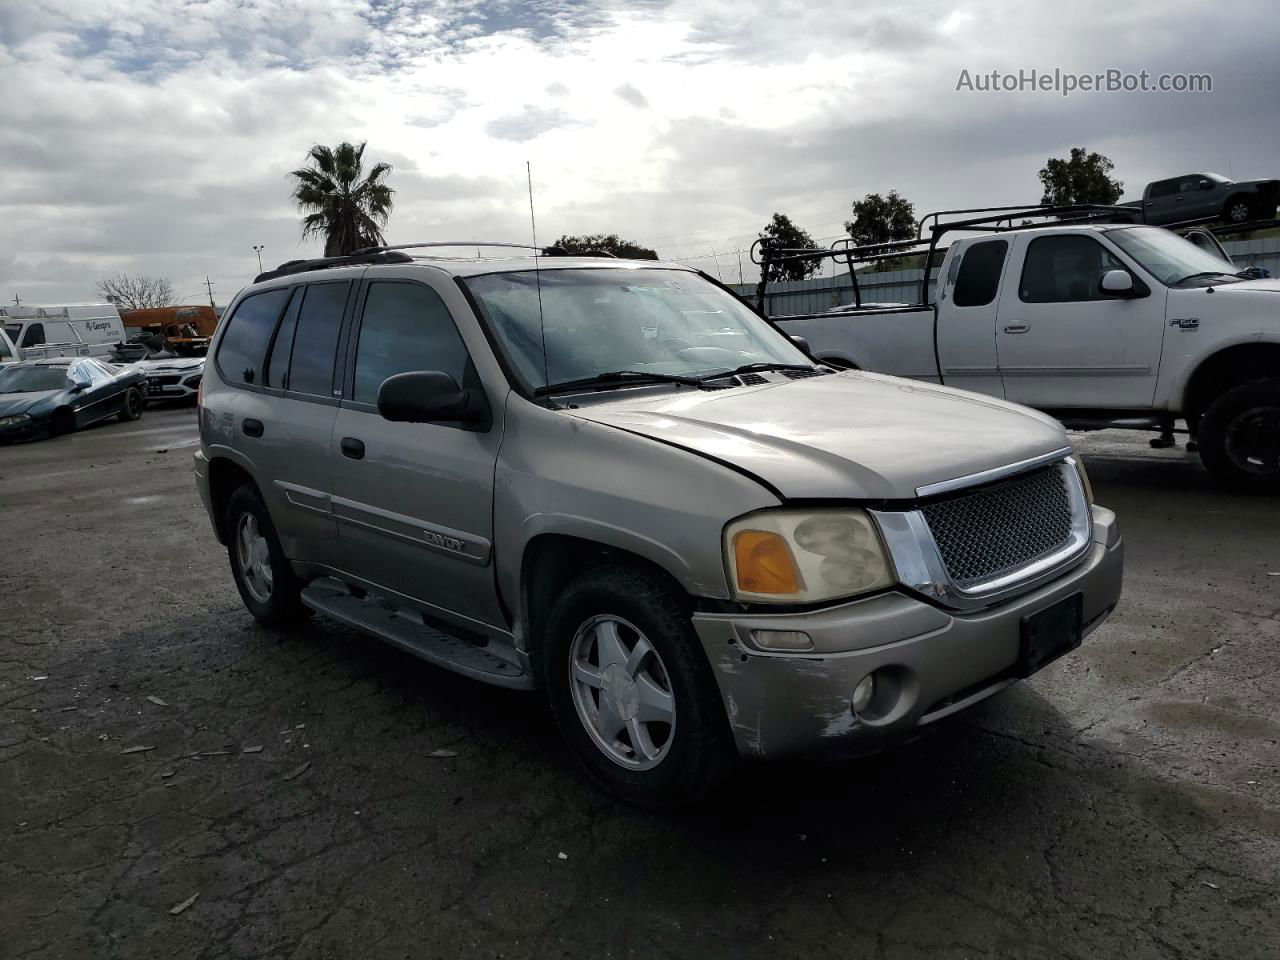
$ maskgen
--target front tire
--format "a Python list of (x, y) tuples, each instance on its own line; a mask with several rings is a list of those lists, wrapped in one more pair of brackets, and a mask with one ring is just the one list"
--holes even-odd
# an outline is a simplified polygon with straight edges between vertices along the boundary
[(1268, 494), (1280, 493), (1280, 379), (1266, 379), (1243, 384), (1227, 391), (1211, 404), (1202, 419), (1197, 435), (1202, 462), (1212, 475), (1223, 484), (1245, 492)]
[(310, 613), (300, 600), (301, 588), (283, 551), (266, 507), (259, 493), (252, 485), (246, 484), (235, 491), (229, 500), (224, 522), (225, 536), (233, 579), (247, 609), (263, 625), (270, 628), (279, 628), (304, 620)]
[(552, 707), (563, 735), (593, 780), (620, 798), (651, 809), (672, 810), (705, 798), (733, 768), (734, 752), (721, 697), (689, 618), (688, 600), (656, 576), (630, 567), (612, 566), (594, 570), (576, 578), (555, 604), (548, 623), (544, 652), (545, 681)]
[(144, 405), (144, 399), (141, 392), (136, 388), (131, 387), (126, 392), (122, 407), (117, 418), (122, 422), (136, 421), (142, 416)]

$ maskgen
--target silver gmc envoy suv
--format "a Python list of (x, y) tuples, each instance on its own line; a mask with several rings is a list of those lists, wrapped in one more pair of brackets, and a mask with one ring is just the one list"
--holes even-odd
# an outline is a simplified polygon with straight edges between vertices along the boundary
[(1086, 472), (1057, 421), (1017, 405), (929, 384), (825, 367), (710, 277), (671, 263), (554, 255), (454, 258), (423, 244), (285, 264), (237, 295), (217, 333), (204, 377), (195, 478), (246, 608), (263, 624), (276, 627), (318, 612), (472, 678), (516, 689), (544, 689), (568, 743), (594, 779), (624, 799), (666, 809), (704, 797), (740, 756), (770, 759), (826, 746), (860, 754), (903, 739), (1001, 690), (1075, 647), (1113, 611), (1122, 590), (1122, 544), (1114, 513), (1093, 503)]

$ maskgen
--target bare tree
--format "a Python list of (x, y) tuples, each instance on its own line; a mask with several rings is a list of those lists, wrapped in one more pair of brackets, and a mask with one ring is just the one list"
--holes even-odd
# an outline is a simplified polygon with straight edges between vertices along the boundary
[(175, 299), (172, 286), (168, 279), (143, 275), (129, 275), (121, 273), (98, 281), (97, 292), (107, 301), (115, 305), (122, 310), (145, 309), (170, 305)]

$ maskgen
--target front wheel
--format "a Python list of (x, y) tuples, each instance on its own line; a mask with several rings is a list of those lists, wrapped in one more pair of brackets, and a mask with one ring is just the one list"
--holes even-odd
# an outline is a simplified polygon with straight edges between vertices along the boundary
[(118, 417), (121, 422), (137, 421), (142, 415), (144, 406), (144, 401), (141, 391), (136, 388), (131, 387), (126, 392)]
[(230, 498), (224, 520), (224, 528), (233, 578), (246, 608), (262, 625), (273, 628), (286, 626), (304, 619), (309, 613), (300, 600), (301, 588), (285, 556), (265, 505), (256, 489), (248, 483), (235, 491)]
[(697, 801), (712, 791), (732, 768), (734, 753), (721, 698), (689, 618), (687, 604), (678, 592), (647, 572), (619, 566), (596, 569), (576, 579), (556, 603), (548, 625), (544, 659), (548, 694), (559, 725), (568, 743), (593, 779), (611, 793), (647, 808), (671, 810)]
[(1197, 436), (1202, 461), (1211, 474), (1222, 483), (1243, 491), (1257, 493), (1280, 493), (1280, 379), (1267, 379), (1244, 384), (1227, 391), (1211, 404), (1201, 420)]

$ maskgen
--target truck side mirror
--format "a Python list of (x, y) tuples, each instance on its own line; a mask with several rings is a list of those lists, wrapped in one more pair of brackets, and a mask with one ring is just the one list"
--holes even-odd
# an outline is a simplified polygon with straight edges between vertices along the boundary
[(810, 346), (806, 338), (798, 335), (788, 335), (791, 342), (806, 354), (811, 356), (811, 351)]
[(1106, 272), (1101, 279), (1100, 288), (1103, 293), (1118, 297), (1134, 296), (1134, 285), (1132, 276), (1126, 270), (1114, 269)]
[(487, 430), (489, 420), (489, 409), (482, 392), (475, 390), (462, 388), (452, 376), (442, 371), (416, 371), (394, 375), (381, 384), (377, 397), (377, 407), (380, 415), (389, 421), (427, 423), (454, 423)]

